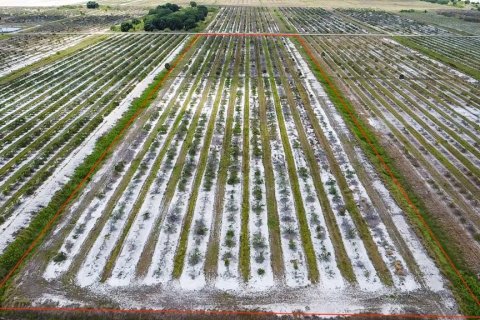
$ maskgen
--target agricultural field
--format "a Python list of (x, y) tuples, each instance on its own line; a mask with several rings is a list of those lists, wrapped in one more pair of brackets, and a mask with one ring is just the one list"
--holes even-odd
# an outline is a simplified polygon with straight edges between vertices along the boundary
[(87, 12), (81, 8), (62, 7), (57, 9), (0, 9), (0, 27), (6, 26), (20, 30), (13, 36), (5, 33), (5, 38), (0, 38), (0, 77), (21, 69), (45, 58), (57, 55), (63, 55), (67, 52), (72, 52), (92, 44), (94, 40), (89, 36), (91, 33), (108, 31), (111, 25), (138, 13), (136, 9), (126, 10), (112, 9), (93, 13)]
[(356, 21), (361, 22), (375, 30), (385, 32), (391, 35), (414, 35), (411, 37), (401, 37), (396, 40), (425, 54), (433, 58), (441, 61), (470, 75), (478, 81), (480, 78), (480, 74), (478, 66), (480, 63), (480, 57), (478, 53), (480, 50), (480, 37), (462, 37), (466, 32), (451, 30), (433, 25), (423, 23), (391, 13), (375, 10), (352, 10), (346, 9), (339, 12), (352, 18)]
[[(54, 308), (160, 310), (251, 312), (304, 315), (366, 313), (408, 315), (479, 315), (480, 233), (480, 87), (474, 71), (478, 58), (480, 39), (383, 11), (371, 10), (255, 6), (244, 2), (242, 6), (220, 6), (211, 10), (201, 32), (107, 32), (108, 26), (146, 13), (139, 9), (110, 9), (115, 13), (45, 18), (49, 10), (45, 10), (33, 32), (13, 34), (0, 41), (29, 48), (20, 52), (6, 50), (0, 68), (0, 314), (15, 306), (20, 313), (48, 308), (46, 315), (56, 315)], [(39, 36), (43, 41), (21, 46), (20, 40)], [(4, 8), (1, 14), (21, 23)]]

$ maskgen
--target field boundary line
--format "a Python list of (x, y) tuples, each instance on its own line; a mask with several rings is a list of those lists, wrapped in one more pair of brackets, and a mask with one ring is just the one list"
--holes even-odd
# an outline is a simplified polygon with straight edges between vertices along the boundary
[(410, 198), (405, 190), (393, 173), (391, 169), (380, 154), (364, 130), (363, 126), (359, 122), (357, 118), (342, 96), (326, 74), (315, 57), (302, 36), (297, 35), (295, 37), (299, 42), (309, 57), (315, 65), (336, 97), (347, 111), (355, 125), (367, 142), (389, 176), (404, 198), (420, 220), (425, 228), (436, 244), (452, 268), (464, 285), (470, 295), (477, 305), (480, 305), (480, 302), (478, 298), (474, 293), (443, 247), (440, 242), (426, 222), (420, 213), (420, 211)]
[(386, 317), (404, 319), (408, 318), (413, 319), (480, 319), (480, 316), (433, 314), (414, 314), (410, 313), (402, 314), (361, 313), (339, 313), (303, 312), (299, 311), (295, 312), (275, 311), (260, 311), (220, 310), (202, 310), (194, 309), (190, 310), (170, 309), (126, 309), (104, 308), (94, 308), (42, 307), (0, 307), (0, 311), (21, 312), (70, 312), (93, 313), (128, 314), (140, 314), (145, 315), (149, 314), (153, 315), (157, 314), (172, 315), (201, 315), (224, 316), (242, 315), (253, 316), (276, 316), (280, 315), (334, 317), (339, 317), (364, 318), (377, 318), (381, 319)]
[(162, 80), (149, 91), (143, 103), (138, 109), (130, 118), (124, 126), (115, 137), (92, 166), (88, 172), (77, 185), (69, 196), (60, 206), (53, 216), (47, 223), (14, 266), (0, 282), (0, 289), (2, 289), (10, 279), (22, 263), (23, 263), (30, 253), (45, 235), (59, 217), (63, 211), (70, 203), (72, 201), (83, 186), (91, 177), (97, 168), (110, 152), (114, 146), (136, 119), (143, 111), (150, 101), (161, 87), (166, 81), (175, 68), (200, 37), (196, 36), (191, 39), (189, 44), (183, 49), (181, 54), (175, 60)]

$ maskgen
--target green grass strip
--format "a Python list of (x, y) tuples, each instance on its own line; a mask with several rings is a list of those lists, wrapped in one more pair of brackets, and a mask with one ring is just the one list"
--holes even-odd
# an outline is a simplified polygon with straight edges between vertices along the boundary
[(241, 275), (244, 281), (248, 281), (250, 274), (250, 256), (249, 233), (249, 219), (250, 203), (249, 190), (250, 155), (250, 140), (249, 136), (250, 116), (250, 39), (246, 39), (245, 79), (245, 97), (244, 104), (243, 127), (243, 139), (242, 162), (242, 175), (243, 179), (242, 192), (241, 223), (240, 248), (239, 257), (239, 267)]
[(286, 160), (291, 189), (294, 200), (300, 233), (301, 240), (306, 258), (308, 273), (308, 277), (311, 282), (315, 283), (319, 281), (319, 274), (315, 252), (312, 241), (302, 197), (298, 180), (297, 171), (293, 154), (291, 147), (283, 114), (280, 99), (276, 85), (273, 70), (272, 61), (270, 55), (271, 46), (267, 46), (267, 40), (264, 39), (263, 44), (266, 55), (267, 67), (269, 75), (269, 82), (273, 92), (274, 102), (280, 133)]

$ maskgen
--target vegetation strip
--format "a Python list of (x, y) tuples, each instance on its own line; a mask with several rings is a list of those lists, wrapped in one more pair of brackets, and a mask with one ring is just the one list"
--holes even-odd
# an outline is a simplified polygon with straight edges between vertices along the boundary
[[(456, 291), (464, 299), (463, 306), (472, 315), (480, 313), (480, 302), (469, 283), (475, 285), (474, 275), (465, 274), (465, 278), (456, 266), (428, 224), (421, 211), (418, 209), (416, 204), (417, 200), (412, 201), (412, 196), (403, 188), (401, 183), (384, 158), (386, 158), (386, 154), (378, 145), (372, 135), (367, 133), (364, 125), (362, 125), (351, 108), (327, 75), (325, 73), (316, 59), (303, 37), (297, 35), (296, 39), (307, 56), (310, 63), (314, 68), (322, 83), (327, 85), (328, 92), (336, 103), (341, 107), (341, 111), (348, 116), (349, 121), (353, 122), (355, 128), (354, 133), (358, 136), (360, 140), (368, 144), (370, 148), (370, 152), (373, 152), (377, 160), (388, 176), (390, 177), (391, 181), (400, 193), (413, 211), (415, 220), (424, 227), (422, 233), (434, 242), (436, 254), (443, 260), (443, 270), (445, 270), (445, 262), (461, 282), (466, 290), (462, 292)], [(450, 272), (446, 271), (451, 281), (455, 282)], [(466, 301), (474, 302), (474, 306), (470, 305)], [(459, 289), (458, 284), (454, 288)], [(479, 288), (474, 287), (476, 291)]]
[[(171, 68), (158, 76), (155, 82), (151, 84), (147, 90), (142, 94), (141, 98), (137, 101), (108, 134), (99, 139), (92, 154), (75, 170), (74, 176), (66, 186), (55, 195), (50, 205), (39, 213), (29, 226), (8, 248), (2, 256), (0, 264), (0, 270), (9, 270), (0, 282), (0, 290), (5, 291), (6, 285), (17, 270), (54, 224), (63, 211), (70, 203), (89, 180), (115, 145), (135, 120), (142, 112), (155, 98), (158, 91), (168, 78), (178, 64), (183, 58), (197, 40), (199, 36), (194, 36), (171, 65)], [(62, 203), (55, 212), (53, 206), (56, 203)], [(39, 234), (35, 235), (39, 230)], [(98, 153), (103, 150), (101, 154)]]
[[(287, 89), (287, 97), (289, 100), (289, 105), (292, 116), (299, 135), (299, 139), (306, 156), (311, 174), (312, 174), (313, 182), (326, 222), (329, 234), (332, 238), (338, 267), (344, 278), (351, 282), (356, 282), (356, 278), (352, 266), (352, 264), (345, 250), (345, 247), (333, 212), (326, 195), (326, 191), (322, 183), (321, 178), (320, 169), (309, 141), (302, 124), (299, 112), (291, 94), (291, 90), (287, 85), (285, 76), (281, 76), (281, 79)], [(283, 50), (282, 52), (274, 51), (278, 53), (274, 55), (278, 62), (280, 54), (287, 56), (287, 53)], [(286, 59), (288, 66), (291, 70), (295, 70), (290, 60)], [(282, 75), (285, 75), (286, 69), (280, 68)], [(296, 78), (296, 72), (290, 73)], [(297, 86), (300, 84), (297, 81)]]
[(301, 194), (295, 163), (288, 136), (279, 96), (275, 81), (270, 53), (270, 47), (267, 47), (266, 40), (263, 43), (266, 56), (270, 85), (272, 89), (274, 100), (274, 104), (280, 131), (281, 140), (284, 147), (285, 156), (287, 163), (287, 169), (289, 177), (295, 205), (295, 210), (298, 218), (301, 240), (305, 252), (308, 268), (309, 280), (315, 283), (319, 281), (319, 273), (317, 263), (309, 229), (308, 226), (306, 214)]
[(268, 221), (269, 235), (271, 250), (272, 268), (275, 279), (283, 282), (285, 274), (283, 257), (281, 245), (281, 236), (275, 191), (275, 187), (274, 174), (272, 166), (269, 129), (267, 125), (267, 110), (263, 76), (262, 75), (262, 67), (260, 58), (261, 38), (255, 38), (255, 49), (258, 84), (258, 95), (259, 111), (260, 129), (261, 143), (263, 150), (262, 158), (264, 168), (266, 192)]
[[(205, 142), (201, 152), (199, 162), (197, 166), (197, 173), (196, 173), (192, 191), (190, 195), (187, 213), (183, 224), (178, 247), (174, 260), (174, 265), (173, 278), (179, 278), (183, 270), (187, 248), (189, 232), (197, 199), (198, 194), (201, 187), (202, 178), (206, 168), (209, 149), (214, 131), (216, 117), (221, 100), (224, 84), (225, 86), (225, 76), (227, 68), (223, 68), (221, 76), (220, 85), (217, 91), (217, 95), (214, 102), (212, 114), (209, 121), (205, 135)], [(224, 63), (228, 65), (232, 55), (232, 41), (229, 41), (229, 48), (227, 52), (227, 58)]]
[(242, 161), (242, 173), (243, 177), (242, 192), (241, 221), (241, 227), (239, 261), (239, 269), (244, 281), (248, 280), (250, 276), (250, 257), (249, 234), (249, 228), (248, 224), (249, 220), (249, 209), (250, 205), (249, 192), (250, 145), (249, 133), (250, 113), (250, 40), (247, 39), (246, 43), (245, 74), (245, 93), (243, 123), (243, 138)]

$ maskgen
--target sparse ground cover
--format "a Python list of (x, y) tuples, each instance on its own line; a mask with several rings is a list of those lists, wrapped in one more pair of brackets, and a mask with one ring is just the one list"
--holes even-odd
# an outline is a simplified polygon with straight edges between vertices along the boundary
[[(415, 313), (453, 314), (460, 311), (454, 297), (458, 295), (462, 311), (476, 310), (467, 306), (457, 278), (445, 266), (421, 225), (412, 217), (364, 145), (353, 136), (356, 130), (312, 61), (314, 56), (355, 106), (359, 116), (401, 162), (401, 173), (410, 172), (420, 192), (428, 191), (427, 209), (435, 214), (435, 232), (448, 231), (441, 241), (451, 241), (446, 250), (461, 253), (454, 261), (476, 289), (473, 274), (478, 271), (480, 222), (478, 216), (479, 171), (478, 132), (479, 113), (478, 86), (475, 80), (403, 46), (388, 37), (322, 36), (290, 37), (246, 36), (242, 33), (304, 32), (365, 35), (373, 30), (350, 11), (334, 12), (321, 9), (233, 7), (221, 7), (206, 31), (213, 34), (198, 36), (138, 33), (109, 35), (89, 47), (6, 82), (0, 95), (1, 161), (1, 248), (7, 256), (15, 252), (10, 243), (22, 240), (22, 231), (49, 202), (54, 190), (60, 190), (103, 133), (108, 132), (131, 104), (188, 42), (184, 57), (174, 69), (175, 74), (135, 122), (100, 169), (66, 209), (56, 227), (9, 285), (2, 301), (6, 306), (29, 300), (34, 306), (61, 306), (143, 308), (255, 309), (281, 311)], [(393, 28), (405, 28), (403, 21), (391, 16)], [(434, 27), (417, 27), (424, 31)]]
[(398, 37), (396, 40), (435, 59), (443, 62), (471, 76), (480, 81), (480, 74), (478, 70), (478, 65), (480, 65), (480, 56), (477, 54), (480, 50), (480, 37), (461, 37), (466, 34), (459, 33), (439, 27), (435, 25), (427, 24), (410, 19), (391, 13), (375, 10), (355, 10), (348, 9), (339, 11), (375, 29), (385, 31), (392, 35), (420, 35), (413, 37)]
[[(442, 11), (416, 11), (412, 12), (402, 12), (398, 13), (402, 16), (425, 23), (440, 26), (449, 29), (453, 29), (461, 33), (466, 33), (474, 35), (480, 35), (480, 31), (478, 27), (478, 22), (470, 21), (466, 21), (455, 15), (451, 16), (447, 16), (440, 14)], [(480, 11), (475, 11), (472, 13), (476, 16), (480, 16)], [(446, 11), (447, 13), (450, 11)]]
[(93, 14), (85, 12), (81, 9), (0, 9), (0, 26), (22, 28), (14, 37), (0, 38), (0, 82), (2, 77), (19, 69), (25, 68), (34, 63), (48, 57), (62, 57), (66, 51), (77, 50), (82, 46), (91, 45), (91, 38), (88, 37), (89, 33), (108, 30), (112, 24), (125, 19), (131, 15), (135, 15), (138, 10), (116, 10), (98, 11)]

